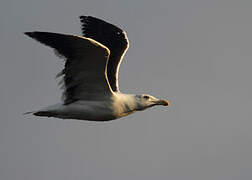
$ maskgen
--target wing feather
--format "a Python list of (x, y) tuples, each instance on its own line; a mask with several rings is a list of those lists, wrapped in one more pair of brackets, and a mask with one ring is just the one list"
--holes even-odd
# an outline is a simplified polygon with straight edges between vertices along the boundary
[(106, 46), (110, 51), (110, 55), (107, 68), (107, 73), (109, 82), (111, 87), (113, 91), (119, 91), (118, 78), (119, 67), (124, 55), (126, 52), (128, 48), (129, 44), (126, 32), (115, 26), (100, 19), (90, 16), (81, 16), (80, 18), (82, 25), (82, 31), (84, 36), (95, 40)]
[(65, 104), (68, 104), (74, 101), (81, 100), (99, 100), (111, 95), (112, 91), (108, 82), (106, 73), (105, 71), (110, 52), (108, 48), (92, 39), (88, 38), (70, 35), (61, 34), (46, 32), (26, 32), (25, 34), (32, 38), (33, 38), (42, 43), (55, 49), (57, 53), (65, 57), (65, 67), (57, 76), (62, 76), (62, 80), (64, 89), (63, 98)]

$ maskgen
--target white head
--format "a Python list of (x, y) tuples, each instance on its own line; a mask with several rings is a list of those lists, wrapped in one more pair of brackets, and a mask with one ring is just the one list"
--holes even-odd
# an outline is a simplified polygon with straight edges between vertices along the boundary
[(157, 105), (169, 106), (170, 104), (171, 103), (167, 100), (163, 100), (159, 99), (147, 94), (143, 94), (139, 95), (135, 95), (136, 105), (136, 110), (143, 110), (150, 107)]
[(113, 109), (115, 116), (120, 117), (122, 117), (138, 111), (144, 110), (150, 107), (157, 105), (169, 106), (170, 105), (169, 101), (159, 99), (147, 94), (136, 95), (132, 94), (114, 93), (113, 100)]

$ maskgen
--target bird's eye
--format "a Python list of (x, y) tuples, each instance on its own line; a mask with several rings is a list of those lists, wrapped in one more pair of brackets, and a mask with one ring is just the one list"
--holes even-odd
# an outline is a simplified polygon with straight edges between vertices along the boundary
[(149, 99), (149, 96), (145, 95), (142, 97), (147, 100)]

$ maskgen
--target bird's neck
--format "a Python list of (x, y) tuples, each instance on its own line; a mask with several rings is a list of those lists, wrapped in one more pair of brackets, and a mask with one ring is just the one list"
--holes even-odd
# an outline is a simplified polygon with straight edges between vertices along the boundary
[(115, 93), (113, 99), (113, 104), (115, 112), (115, 114), (119, 115), (120, 116), (125, 116), (132, 113), (136, 111), (136, 108), (137, 104), (135, 99), (135, 95), (131, 94)]

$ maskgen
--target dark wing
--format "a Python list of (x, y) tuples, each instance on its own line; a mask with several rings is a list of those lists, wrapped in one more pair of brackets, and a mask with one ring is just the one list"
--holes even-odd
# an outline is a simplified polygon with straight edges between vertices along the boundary
[(110, 55), (108, 63), (107, 72), (108, 79), (111, 87), (113, 91), (119, 91), (118, 78), (119, 67), (122, 59), (128, 48), (128, 40), (127, 36), (125, 32), (119, 28), (111, 24), (97, 18), (89, 16), (81, 16), (80, 19), (82, 24), (82, 28), (83, 36), (94, 39), (95, 40), (106, 46), (110, 51)]
[(25, 34), (30, 37), (35, 39), (42, 43), (55, 49), (57, 53), (58, 53), (66, 58), (64, 70), (59, 74), (63, 76), (64, 88), (64, 103), (67, 104), (77, 100), (97, 100), (102, 99), (113, 93), (108, 83), (107, 78), (105, 71), (110, 51), (106, 47), (99, 43), (93, 40), (88, 38), (69, 35), (59, 34), (47, 32), (26, 32)]

